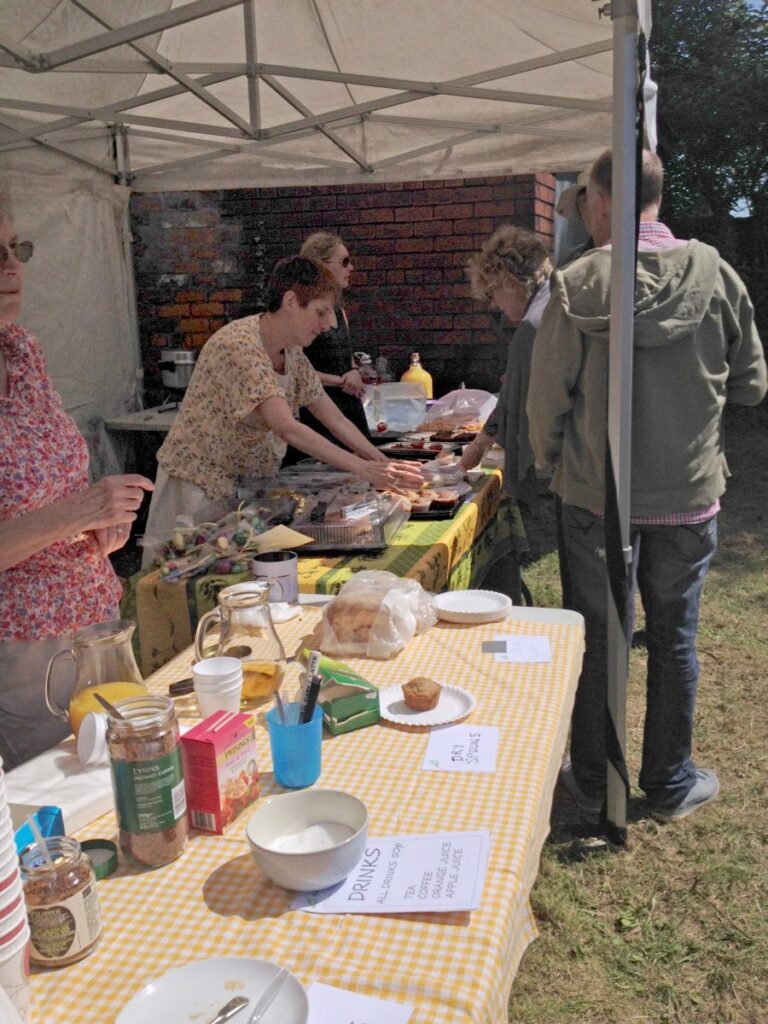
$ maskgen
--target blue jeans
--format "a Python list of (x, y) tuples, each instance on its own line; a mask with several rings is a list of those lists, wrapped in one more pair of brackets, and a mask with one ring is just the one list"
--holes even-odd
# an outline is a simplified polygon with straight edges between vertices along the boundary
[[(653, 805), (674, 807), (685, 797), (695, 782), (695, 766), (691, 757), (693, 720), (699, 671), (695, 645), (701, 595), (708, 565), (717, 543), (717, 516), (702, 524), (682, 526), (630, 526), (633, 563), (627, 613), (630, 631), (633, 623), (635, 585), (639, 590), (646, 616), (647, 670), (646, 714), (639, 785)], [(586, 625), (586, 651), (572, 718), (571, 757), (575, 779), (585, 794), (601, 798), (606, 786), (607, 612), (607, 580), (603, 521), (588, 511), (565, 503), (562, 507), (564, 549), (571, 592), (570, 607), (584, 616)]]

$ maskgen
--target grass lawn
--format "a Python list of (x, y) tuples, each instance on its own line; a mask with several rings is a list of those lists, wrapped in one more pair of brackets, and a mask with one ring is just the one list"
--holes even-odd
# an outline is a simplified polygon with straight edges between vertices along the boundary
[[(628, 699), (628, 764), (633, 785), (628, 844), (622, 853), (589, 852), (577, 809), (558, 787), (552, 812), (552, 829), (531, 900), (541, 934), (525, 955), (511, 993), (508, 1019), (515, 1024), (765, 1024), (768, 1020), (768, 830), (765, 778), (768, 767), (768, 706), (765, 699), (768, 658), (768, 407), (727, 410), (726, 447), (732, 476), (719, 519), (719, 549), (705, 583), (698, 647), (701, 671), (694, 742), (696, 763), (717, 770), (722, 786), (719, 801), (677, 824), (661, 825), (644, 816), (642, 794), (636, 789), (644, 709), (645, 650), (632, 650)], [(531, 532), (534, 560), (524, 575), (538, 605), (560, 605), (551, 502), (545, 501)]]

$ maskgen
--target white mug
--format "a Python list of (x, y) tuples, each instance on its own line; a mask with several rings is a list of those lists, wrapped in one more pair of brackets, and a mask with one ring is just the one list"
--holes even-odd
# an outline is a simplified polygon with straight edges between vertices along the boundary
[(271, 585), (269, 601), (273, 603), (279, 602), (296, 603), (298, 599), (298, 557), (295, 551), (275, 551), (256, 554), (251, 561), (252, 574), (255, 579), (265, 581)]

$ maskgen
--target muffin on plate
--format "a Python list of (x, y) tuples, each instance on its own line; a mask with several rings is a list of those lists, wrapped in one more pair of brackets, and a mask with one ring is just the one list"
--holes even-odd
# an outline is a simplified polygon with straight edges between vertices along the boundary
[(402, 687), (403, 694), (406, 704), (412, 709), (418, 711), (426, 711), (434, 709), (438, 704), (442, 687), (438, 683), (428, 677), (415, 677)]

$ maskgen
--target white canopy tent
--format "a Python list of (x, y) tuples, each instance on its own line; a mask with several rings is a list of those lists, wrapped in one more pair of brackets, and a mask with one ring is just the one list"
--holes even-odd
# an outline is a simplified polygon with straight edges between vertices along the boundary
[(129, 189), (148, 191), (213, 189), (464, 177), (581, 169), (612, 143), (624, 204), (614, 203), (614, 320), (612, 336), (611, 432), (625, 538), (628, 531), (628, 436), (631, 378), (633, 130), (638, 5), (649, 19), (650, 0), (614, 0), (599, 7), (595, 0), (34, 0), (0, 0), (0, 175), (12, 184), (18, 229), (35, 240), (38, 252), (28, 272), (24, 321), (40, 338), (65, 404), (92, 440), (94, 422), (124, 410), (138, 360), (126, 206)]
[(40, 337), (65, 404), (90, 436), (89, 422), (124, 411), (138, 360), (126, 217), (118, 218), (131, 189), (150, 191), (258, 187), (567, 171), (586, 166), (610, 141), (612, 100), (611, 27), (592, 0), (279, 0), (7, 0), (0, 0), (0, 175), (11, 184), (18, 227), (38, 244), (28, 275), (24, 321)]

